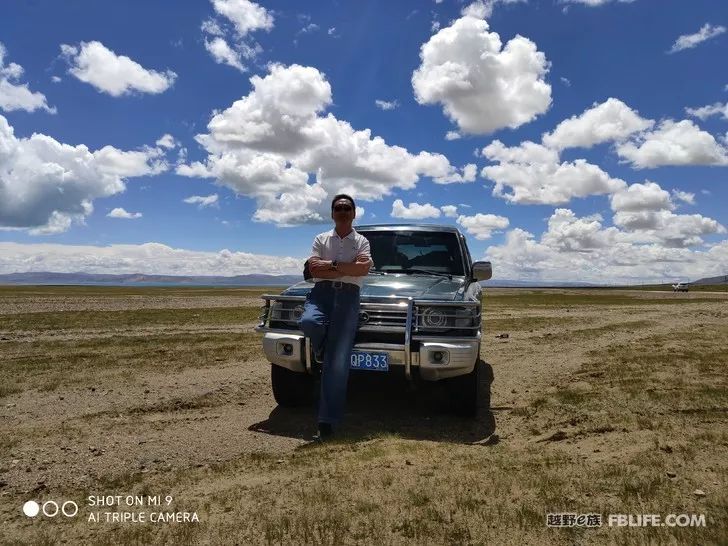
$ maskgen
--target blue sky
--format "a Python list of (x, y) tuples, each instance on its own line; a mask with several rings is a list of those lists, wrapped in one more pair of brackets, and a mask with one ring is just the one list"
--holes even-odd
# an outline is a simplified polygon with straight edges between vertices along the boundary
[(6, 2), (0, 22), (0, 117), (0, 223), (0, 273), (29, 270), (220, 274), (297, 272), (314, 236), (331, 225), (326, 211), (335, 192), (350, 189), (364, 212), (359, 223), (433, 222), (457, 225), (467, 233), (472, 256), (492, 259), (496, 278), (608, 281), (670, 280), (728, 273), (728, 143), (727, 4), (713, 1), (623, 1), (575, 0), (460, 2), (454, 0), (405, 2), (250, 2), (246, 0), (201, 0), (192, 2)]

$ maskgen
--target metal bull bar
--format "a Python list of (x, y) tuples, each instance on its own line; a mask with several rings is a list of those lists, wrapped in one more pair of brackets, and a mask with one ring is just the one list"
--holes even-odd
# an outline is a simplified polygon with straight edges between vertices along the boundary
[[(404, 329), (397, 328), (372, 326), (358, 327), (362, 331), (372, 331), (399, 332), (403, 330), (404, 336), (403, 346), (405, 374), (407, 381), (411, 379), (413, 333), (421, 333), (420, 329), (416, 320), (417, 316), (416, 311), (418, 306), (438, 306), (477, 307), (478, 314), (473, 317), (479, 319), (480, 315), (480, 302), (446, 302), (423, 300), (418, 301), (411, 297), (397, 296), (366, 296), (361, 299), (361, 312), (377, 310), (376, 306), (385, 305), (405, 310), (406, 314)], [(261, 321), (254, 331), (261, 333), (270, 332), (291, 333), (295, 331), (302, 333), (298, 330), (270, 328), (270, 320), (271, 302), (275, 301), (284, 302), (298, 302), (303, 304), (306, 300), (306, 296), (291, 296), (266, 294), (261, 296), (265, 304), (259, 317)], [(305, 359), (306, 373), (312, 374), (312, 354), (310, 338), (304, 335)], [(458, 329), (470, 329), (476, 332), (479, 328), (480, 321), (475, 319), (475, 326), (469, 327), (458, 327)], [(426, 336), (418, 335), (415, 339), (426, 339)]]

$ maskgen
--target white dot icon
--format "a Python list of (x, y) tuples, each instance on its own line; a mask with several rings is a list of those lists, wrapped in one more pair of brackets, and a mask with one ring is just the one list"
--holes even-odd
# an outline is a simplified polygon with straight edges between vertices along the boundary
[(24, 503), (23, 507), (23, 511), (26, 516), (30, 517), (34, 517), (38, 514), (40, 509), (39, 504), (35, 501), (31, 500)]

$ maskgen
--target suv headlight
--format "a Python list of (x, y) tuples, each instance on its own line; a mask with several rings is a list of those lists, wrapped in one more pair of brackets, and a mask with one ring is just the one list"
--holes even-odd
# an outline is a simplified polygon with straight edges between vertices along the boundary
[(442, 328), (447, 326), (448, 320), (443, 308), (431, 307), (429, 308), (425, 308), (422, 313), (422, 325), (428, 328)]
[(419, 308), (417, 316), (417, 326), (423, 330), (432, 331), (445, 331), (449, 329), (464, 328), (472, 327), (476, 326), (475, 319), (478, 311), (476, 307), (471, 307), (423, 306)]
[(477, 308), (460, 308), (455, 310), (455, 322), (454, 320), (455, 327), (466, 327), (475, 326), (474, 317), (477, 313)]
[(303, 313), (303, 304), (293, 301), (273, 301), (270, 308), (269, 318), (270, 322), (283, 322), (293, 326), (295, 326), (300, 319)]

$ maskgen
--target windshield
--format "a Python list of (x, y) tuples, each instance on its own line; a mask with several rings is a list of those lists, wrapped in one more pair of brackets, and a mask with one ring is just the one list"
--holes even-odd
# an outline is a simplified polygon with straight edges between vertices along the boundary
[(407, 272), (411, 269), (413, 273), (430, 272), (464, 276), (462, 255), (456, 234), (444, 232), (402, 231), (369, 231), (360, 233), (370, 241), (371, 253), (375, 270), (383, 272)]

